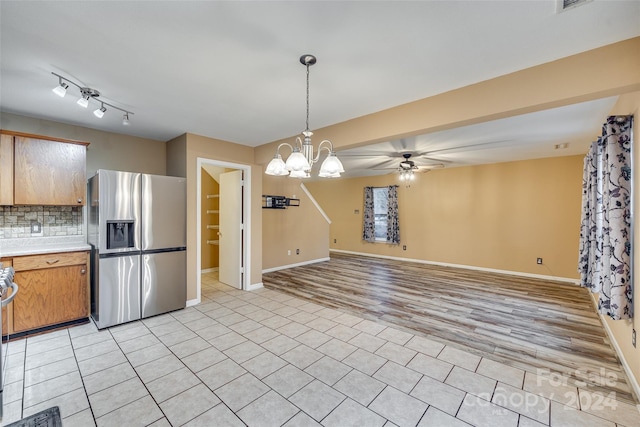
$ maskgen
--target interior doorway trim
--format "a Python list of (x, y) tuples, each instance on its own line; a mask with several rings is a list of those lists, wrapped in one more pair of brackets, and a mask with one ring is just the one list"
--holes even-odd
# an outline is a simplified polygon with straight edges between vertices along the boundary
[(197, 157), (197, 187), (196, 191), (197, 197), (196, 209), (197, 217), (196, 221), (197, 227), (197, 237), (196, 241), (197, 261), (196, 267), (197, 275), (197, 301), (189, 301), (187, 305), (195, 305), (201, 301), (201, 269), (202, 265), (201, 258), (202, 255), (201, 246), (202, 241), (201, 212), (202, 205), (201, 196), (202, 187), (201, 176), (203, 165), (208, 165), (219, 167), (239, 170), (243, 170), (243, 182), (244, 186), (243, 197), (243, 221), (244, 229), (242, 246), (243, 246), (242, 260), (244, 268), (241, 284), (244, 291), (250, 289), (251, 253), (251, 166), (242, 164), (228, 162), (205, 158)]

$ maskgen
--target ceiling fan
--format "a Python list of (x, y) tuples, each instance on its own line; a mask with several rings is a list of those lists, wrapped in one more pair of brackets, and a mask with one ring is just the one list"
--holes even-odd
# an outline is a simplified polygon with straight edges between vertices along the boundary
[[(417, 162), (419, 168), (440, 167), (444, 167), (446, 161), (433, 157), (427, 157), (431, 152), (399, 151), (357, 151), (346, 151), (341, 153), (341, 157), (350, 158), (360, 158), (368, 160), (377, 160), (377, 164), (368, 165), (370, 169), (374, 169), (378, 170), (385, 169), (397, 169), (399, 166), (397, 162), (400, 159), (405, 159), (400, 162)], [(430, 163), (421, 164), (418, 159), (424, 160)]]
[(423, 166), (420, 168), (416, 165), (414, 161), (410, 160), (413, 154), (409, 153), (403, 153), (402, 156), (404, 160), (400, 162), (397, 171), (399, 174), (399, 179), (402, 181), (407, 181), (407, 183), (414, 180), (414, 174), (417, 172), (427, 172), (432, 169), (444, 167), (444, 164), (434, 164)]
[[(396, 170), (399, 172), (407, 171), (422, 172), (427, 172), (432, 169), (443, 168), (445, 163), (431, 163), (431, 162), (422, 164), (418, 163), (418, 158), (422, 158), (428, 161), (443, 161), (433, 158), (429, 158), (424, 155), (428, 153), (414, 153), (407, 152), (403, 153), (392, 153), (385, 156), (390, 158), (374, 166), (372, 169), (377, 170)], [(402, 159), (399, 163), (395, 163), (400, 156)], [(417, 160), (415, 162), (412, 158)]]

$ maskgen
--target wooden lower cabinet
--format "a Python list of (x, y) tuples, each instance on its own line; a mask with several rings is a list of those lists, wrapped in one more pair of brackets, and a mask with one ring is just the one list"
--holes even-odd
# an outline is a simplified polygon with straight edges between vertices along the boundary
[(19, 291), (12, 304), (13, 308), (12, 328), (14, 333), (23, 332), (89, 317), (88, 252), (63, 253), (17, 257), (13, 257), (13, 264), (16, 272), (14, 281), (19, 285)]

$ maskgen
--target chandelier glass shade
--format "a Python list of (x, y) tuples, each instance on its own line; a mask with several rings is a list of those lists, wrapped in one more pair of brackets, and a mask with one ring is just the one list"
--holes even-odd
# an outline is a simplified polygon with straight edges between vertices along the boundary
[[(306, 77), (306, 129), (302, 133), (303, 138), (296, 137), (294, 145), (283, 143), (278, 146), (274, 157), (267, 166), (265, 174), (276, 176), (288, 176), (296, 178), (309, 178), (312, 166), (319, 161), (320, 153), (325, 149), (328, 153), (326, 159), (322, 162), (318, 176), (332, 178), (338, 177), (345, 171), (333, 148), (332, 142), (328, 140), (321, 141), (315, 154), (311, 139), (313, 133), (309, 129), (309, 67), (316, 63), (316, 56), (306, 54), (300, 57), (300, 62), (305, 65), (307, 70)], [(284, 146), (290, 147), (291, 153), (286, 161), (283, 160), (279, 150)]]

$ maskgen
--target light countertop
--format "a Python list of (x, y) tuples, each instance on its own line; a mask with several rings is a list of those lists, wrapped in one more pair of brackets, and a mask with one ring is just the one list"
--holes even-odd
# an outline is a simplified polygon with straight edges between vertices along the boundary
[(36, 237), (16, 239), (0, 239), (0, 257), (9, 257), (52, 253), (82, 251), (88, 251), (92, 248), (86, 242), (85, 236), (62, 236), (58, 237)]

